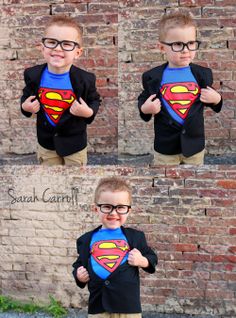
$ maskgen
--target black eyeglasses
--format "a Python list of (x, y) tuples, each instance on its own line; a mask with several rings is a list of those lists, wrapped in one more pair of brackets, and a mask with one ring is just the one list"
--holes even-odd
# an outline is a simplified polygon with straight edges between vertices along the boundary
[(194, 51), (198, 50), (201, 43), (202, 42), (197, 40), (195, 41), (190, 41), (186, 43), (182, 42), (175, 42), (169, 43), (161, 41), (159, 41), (163, 44), (167, 45), (171, 47), (172, 51), (176, 52), (180, 52), (184, 50), (185, 47), (187, 47), (189, 51)]
[(76, 42), (64, 40), (63, 41), (59, 41), (55, 39), (51, 38), (42, 38), (42, 42), (45, 47), (51, 49), (55, 49), (59, 44), (62, 49), (62, 50), (67, 51), (73, 51), (77, 45), (79, 47), (81, 46)]
[(100, 209), (101, 212), (105, 214), (109, 214), (112, 213), (113, 210), (116, 210), (117, 213), (123, 215), (121, 214), (126, 214), (130, 211), (128, 210), (132, 207), (129, 205), (116, 205), (116, 206), (109, 204), (96, 204)]

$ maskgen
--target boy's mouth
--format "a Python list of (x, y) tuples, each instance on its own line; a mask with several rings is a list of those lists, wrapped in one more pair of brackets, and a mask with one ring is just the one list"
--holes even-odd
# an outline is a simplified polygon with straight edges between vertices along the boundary
[(115, 217), (107, 217), (107, 220), (110, 221), (119, 221), (119, 218)]
[(64, 56), (57, 54), (51, 54), (51, 57), (56, 58), (63, 59), (64, 57)]

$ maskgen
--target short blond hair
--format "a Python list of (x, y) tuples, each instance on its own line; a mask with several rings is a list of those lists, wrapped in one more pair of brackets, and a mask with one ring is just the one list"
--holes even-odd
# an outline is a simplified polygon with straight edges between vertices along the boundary
[(191, 14), (187, 11), (176, 11), (171, 13), (165, 14), (161, 17), (161, 19), (159, 23), (159, 41), (164, 41), (168, 30), (173, 28), (180, 27), (191, 26), (196, 28), (196, 23), (193, 18)]
[(110, 191), (113, 192), (126, 192), (129, 194), (130, 204), (132, 200), (132, 191), (131, 187), (128, 183), (128, 182), (118, 177), (114, 176), (115, 177), (109, 177), (101, 179), (98, 184), (96, 188), (94, 198), (94, 202), (97, 203), (102, 192)]
[[(45, 34), (47, 30), (47, 29), (53, 25), (61, 26), (65, 26), (74, 28), (78, 33), (78, 37), (80, 41), (82, 42), (82, 29), (80, 25), (76, 20), (75, 18), (70, 17), (62, 15), (55, 15), (50, 19), (46, 25), (45, 30)], [(81, 44), (83, 43), (79, 43)]]

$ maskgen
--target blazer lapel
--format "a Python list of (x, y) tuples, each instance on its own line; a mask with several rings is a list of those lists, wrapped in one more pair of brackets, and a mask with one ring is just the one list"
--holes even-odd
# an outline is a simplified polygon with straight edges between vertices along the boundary
[(168, 63), (164, 63), (166, 64), (163, 64), (154, 69), (152, 74), (151, 75), (151, 79), (147, 82), (149, 87), (150, 93), (151, 94), (158, 94), (159, 96), (159, 92), (160, 84), (162, 79), (163, 73)]
[(46, 62), (45, 64), (39, 65), (33, 69), (30, 73), (30, 75), (31, 79), (35, 86), (35, 83), (38, 91), (38, 87), (39, 89), (41, 79), (42, 73), (46, 67), (47, 66)]
[(89, 232), (85, 239), (84, 244), (84, 246), (88, 246), (87, 247), (83, 252), (83, 261), (88, 263), (88, 261), (90, 257), (90, 244), (93, 234), (98, 231), (101, 227), (101, 226), (98, 227), (93, 230), (94, 231)]
[[(190, 68), (200, 88), (200, 89), (206, 87), (207, 85), (207, 84), (203, 76), (204, 75), (200, 73), (200, 69), (198, 65), (191, 63), (190, 66)], [(187, 117), (185, 123), (190, 118), (202, 107), (202, 103), (200, 100), (200, 96), (198, 96), (198, 97), (195, 101), (193, 107), (190, 108), (189, 113)]]
[(83, 94), (85, 89), (85, 84), (83, 80), (83, 76), (81, 76), (80, 71), (80, 69), (75, 67), (76, 66), (72, 65), (70, 71), (70, 78), (72, 85), (74, 91), (78, 101), (80, 97), (84, 95)]

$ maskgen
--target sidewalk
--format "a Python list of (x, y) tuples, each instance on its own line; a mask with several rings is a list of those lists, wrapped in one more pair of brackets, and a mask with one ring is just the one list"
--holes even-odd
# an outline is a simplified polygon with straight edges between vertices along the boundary
[[(218, 316), (200, 315), (194, 315), (174, 314), (165, 314), (157, 313), (151, 312), (153, 313), (144, 312), (142, 316), (142, 318), (226, 318), (227, 316)], [(17, 313), (9, 312), (7, 313), (0, 313), (0, 318), (52, 318), (52, 316), (49, 316), (43, 313), (39, 313), (30, 315), (31, 314)], [(84, 310), (69, 309), (69, 314), (65, 317), (63, 318), (87, 318), (87, 312)], [(229, 316), (227, 317), (230, 318), (234, 318)]]
[[(120, 155), (118, 159), (118, 154), (110, 154), (88, 153), (88, 165), (112, 165), (135, 166), (147, 166), (151, 164), (154, 155), (149, 154), (143, 155)], [(14, 155), (4, 155), (0, 160), (0, 165), (37, 165), (38, 163), (35, 154), (23, 155)], [(232, 165), (236, 164), (236, 153), (230, 153), (232, 154), (227, 154), (220, 156), (206, 155), (205, 157), (204, 164), (209, 165)]]

